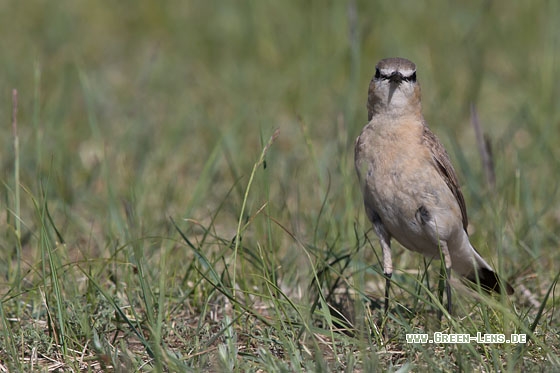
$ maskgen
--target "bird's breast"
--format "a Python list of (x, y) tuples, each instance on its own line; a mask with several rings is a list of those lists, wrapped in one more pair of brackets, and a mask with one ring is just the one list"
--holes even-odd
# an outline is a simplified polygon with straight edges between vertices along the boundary
[[(422, 123), (410, 120), (397, 123), (389, 121), (377, 123), (373, 119), (364, 130), (357, 142), (356, 155), (356, 166), (362, 180), (362, 186), (365, 202), (375, 210), (388, 230), (399, 241), (409, 243), (408, 247), (414, 250), (413, 246), (429, 246), (420, 242), (426, 239), (425, 231), (427, 224), (433, 224), (437, 218), (440, 222), (447, 220), (455, 220), (455, 215), (461, 213), (453, 195), (434, 165), (429, 149), (422, 144)], [(416, 251), (426, 251), (419, 247)], [(449, 230), (455, 230), (454, 224)]]

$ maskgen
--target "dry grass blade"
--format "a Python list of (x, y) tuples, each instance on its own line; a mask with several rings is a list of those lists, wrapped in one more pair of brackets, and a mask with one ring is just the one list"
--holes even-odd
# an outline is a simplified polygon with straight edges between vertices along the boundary
[(485, 136), (481, 127), (477, 111), (475, 105), (471, 103), (471, 123), (474, 129), (475, 134), (478, 148), (486, 178), (488, 185), (492, 191), (494, 190), (496, 185), (496, 179), (494, 165), (494, 161), (492, 156), (491, 145), (489, 139)]

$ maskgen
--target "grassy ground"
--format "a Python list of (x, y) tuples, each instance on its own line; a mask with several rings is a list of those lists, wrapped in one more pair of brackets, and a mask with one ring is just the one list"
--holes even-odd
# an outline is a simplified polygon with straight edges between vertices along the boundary
[[(0, 3), (1, 136), (0, 371), (372, 371), (376, 370), (555, 371), (560, 369), (560, 328), (555, 291), (560, 261), (559, 147), (560, 5), (553, 1), (511, 2), (501, 0), (454, 3), (443, 1), (388, 2), (384, 5), (358, 0), (319, 2), (282, 1), (48, 2), (34, 1)], [(456, 314), (437, 323), (437, 262), (432, 265), (395, 244), (392, 304), (386, 335), (381, 334), (383, 281), (380, 271), (378, 244), (366, 221), (353, 167), (353, 142), (366, 121), (365, 94), (377, 59), (390, 56), (403, 56), (417, 62), (426, 120), (448, 148), (461, 180), (469, 211), (472, 242), (517, 289), (513, 297), (486, 297), (455, 283)], [(526, 333), (526, 344), (406, 344), (406, 333)], [(485, 177), (472, 127), (474, 114), (491, 143), (496, 176), (495, 187)], [(17, 121), (12, 121), (12, 89), (17, 89)]]

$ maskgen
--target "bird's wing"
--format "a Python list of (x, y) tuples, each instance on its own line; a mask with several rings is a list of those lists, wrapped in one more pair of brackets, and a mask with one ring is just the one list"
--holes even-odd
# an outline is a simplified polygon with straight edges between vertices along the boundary
[(448, 154), (438, 138), (430, 130), (426, 125), (424, 125), (423, 136), (423, 143), (428, 146), (433, 160), (439, 173), (455, 197), (459, 206), (461, 211), (464, 230), (467, 231), (468, 221), (466, 206), (462, 192), (461, 192), (457, 176), (451, 162)]

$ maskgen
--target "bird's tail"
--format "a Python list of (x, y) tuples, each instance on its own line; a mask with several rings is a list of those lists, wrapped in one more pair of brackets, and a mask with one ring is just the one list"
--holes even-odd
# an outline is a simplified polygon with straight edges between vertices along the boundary
[(504, 291), (509, 295), (514, 294), (514, 289), (510, 284), (505, 281), (501, 280), (497, 274), (493, 271), (486, 268), (480, 267), (476, 269), (476, 273), (473, 273), (466, 277), (467, 279), (475, 284), (480, 283), (482, 289), (488, 292), (495, 291), (493, 292), (501, 293)]

